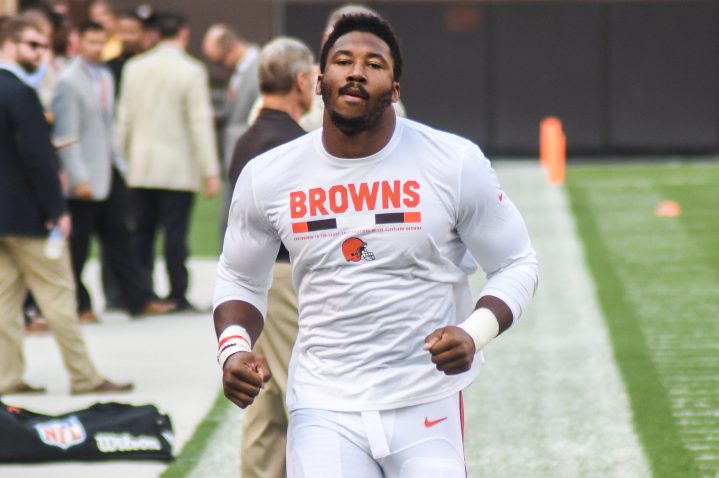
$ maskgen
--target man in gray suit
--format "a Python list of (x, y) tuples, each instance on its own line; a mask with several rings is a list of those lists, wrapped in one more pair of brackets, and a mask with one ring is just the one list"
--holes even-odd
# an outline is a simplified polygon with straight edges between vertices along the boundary
[(118, 152), (113, 129), (114, 85), (110, 72), (102, 63), (102, 52), (107, 40), (107, 34), (101, 25), (89, 21), (80, 27), (79, 55), (62, 74), (58, 82), (53, 100), (53, 112), (56, 120), (53, 135), (56, 143), (65, 145), (60, 151), (60, 158), (69, 180), (68, 204), (74, 225), (70, 242), (78, 299), (78, 311), (81, 321), (96, 321), (88, 292), (80, 279), (87, 256), (91, 234), (97, 233), (109, 267), (117, 278), (128, 312), (134, 315), (142, 315), (166, 312), (174, 308), (171, 304), (158, 301), (151, 290), (150, 281), (132, 253), (130, 233), (126, 223), (126, 201), (123, 177), (127, 169), (124, 161)]
[[(204, 37), (202, 47), (205, 58), (232, 73), (228, 86), (222, 108), (218, 113), (218, 126), (224, 167), (226, 175), (229, 170), (236, 142), (249, 127), (249, 116), (255, 102), (260, 94), (258, 75), (259, 61), (259, 47), (248, 42), (226, 24), (215, 24), (208, 29)], [(220, 214), (219, 226), (222, 239), (226, 227), (232, 188), (225, 184)]]

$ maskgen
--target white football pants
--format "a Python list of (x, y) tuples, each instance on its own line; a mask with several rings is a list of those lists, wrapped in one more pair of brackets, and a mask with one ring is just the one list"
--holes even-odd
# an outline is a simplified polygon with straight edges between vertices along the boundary
[(341, 412), (313, 409), (302, 409), (291, 412), (289, 421), (287, 451), (287, 478), (466, 478), (463, 444), (463, 414), (461, 392), (448, 398), (425, 404), (392, 410), (361, 412)]

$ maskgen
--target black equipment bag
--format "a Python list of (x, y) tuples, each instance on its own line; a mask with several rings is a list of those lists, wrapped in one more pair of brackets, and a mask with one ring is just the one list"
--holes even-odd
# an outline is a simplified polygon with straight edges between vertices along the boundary
[(97, 403), (88, 408), (56, 416), (44, 415), (20, 408), (7, 405), (0, 401), (0, 462), (9, 463), (67, 461), (133, 460), (172, 460), (173, 431), (169, 416), (160, 414), (154, 405), (137, 406), (119, 403)]

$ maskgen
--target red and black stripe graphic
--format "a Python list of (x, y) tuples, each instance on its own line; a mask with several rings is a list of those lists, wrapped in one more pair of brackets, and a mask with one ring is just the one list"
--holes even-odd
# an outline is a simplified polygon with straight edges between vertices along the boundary
[(334, 218), (332, 219), (328, 219), (311, 221), (295, 223), (292, 223), (293, 233), (297, 234), (298, 233), (314, 232), (317, 231), (326, 230), (337, 229), (337, 222)]
[(306, 233), (327, 230), (332, 230), (340, 228), (359, 227), (366, 227), (376, 225), (407, 223), (421, 223), (421, 212), (399, 212), (397, 213), (384, 213), (357, 217), (343, 218), (336, 218), (292, 223), (292, 229), (294, 234)]
[(417, 212), (407, 212), (401, 213), (391, 213), (375, 214), (375, 225), (384, 224), (407, 223), (416, 223), (421, 222), (421, 213)]

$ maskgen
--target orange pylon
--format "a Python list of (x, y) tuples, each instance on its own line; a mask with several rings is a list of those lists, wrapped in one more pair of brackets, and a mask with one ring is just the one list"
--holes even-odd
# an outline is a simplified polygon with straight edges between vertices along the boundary
[(557, 185), (564, 183), (566, 174), (566, 137), (562, 129), (562, 124), (558, 117), (551, 116), (542, 120), (540, 124), (540, 162), (547, 172), (547, 176), (549, 183)]

